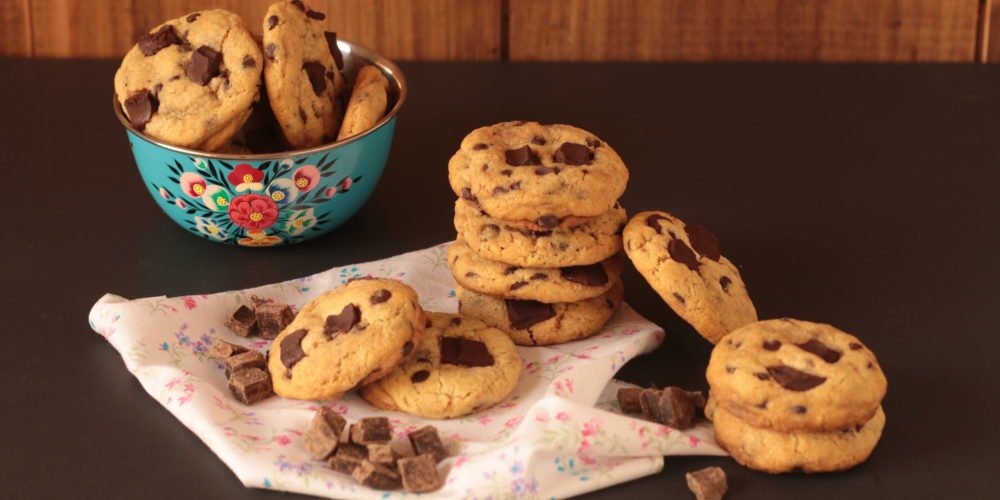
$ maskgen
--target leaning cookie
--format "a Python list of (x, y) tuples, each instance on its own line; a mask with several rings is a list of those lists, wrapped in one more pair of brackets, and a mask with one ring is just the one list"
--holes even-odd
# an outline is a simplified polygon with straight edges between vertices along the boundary
[(586, 338), (600, 331), (611, 318), (623, 299), (623, 287), (619, 281), (605, 294), (589, 299), (577, 302), (548, 304), (539, 301), (506, 299), (480, 294), (464, 289), (460, 286), (456, 287), (460, 313), (476, 318), (507, 333), (519, 345), (529, 346), (558, 344)]
[(639, 272), (670, 307), (704, 337), (714, 344), (731, 331), (757, 320), (757, 314), (738, 271), (732, 263), (720, 254), (717, 238), (704, 226), (688, 224), (665, 212), (643, 212), (634, 216), (628, 223), (623, 232), (625, 251)]
[(449, 314), (428, 312), (428, 328), (411, 357), (385, 377), (360, 389), (361, 396), (374, 405), (385, 410), (400, 411), (428, 418), (440, 419), (460, 417), (493, 405), (505, 399), (513, 390), (519, 378), (522, 362), (515, 345), (506, 334), (475, 319)]
[(335, 139), (340, 123), (338, 96), (344, 85), (340, 69), (343, 64), (334, 33), (324, 32), (323, 26), (324, 14), (313, 10), (304, 2), (295, 0), (275, 3), (269, 7), (263, 22), (263, 42), (265, 59), (264, 77), (272, 110), (289, 144), (296, 148), (310, 147)]
[(225, 146), (240, 129), (250, 115), (251, 107), (258, 98), (263, 64), (261, 51), (238, 15), (219, 9), (195, 12), (166, 22), (141, 37), (124, 58), (115, 76), (116, 97), (132, 125), (150, 136), (176, 146), (212, 151)]
[(388, 95), (388, 81), (376, 66), (365, 66), (359, 70), (357, 78), (349, 100), (337, 140), (341, 140), (361, 133), (369, 129), (383, 117), (387, 109)]
[(713, 423), (716, 440), (738, 463), (756, 470), (772, 473), (799, 471), (810, 473), (838, 471), (848, 469), (867, 460), (880, 439), (886, 420), (883, 410), (879, 406), (871, 419), (847, 429), (829, 432), (815, 432), (801, 431), (786, 433), (752, 426), (722, 408), (716, 407), (713, 413)]
[(624, 259), (620, 255), (595, 264), (557, 268), (535, 268), (515, 266), (489, 260), (478, 255), (460, 238), (452, 244), (448, 251), (448, 262), (456, 281), (464, 288), (478, 293), (514, 299), (533, 300), (548, 303), (581, 301), (604, 294), (619, 281)]
[(280, 396), (297, 399), (318, 400), (334, 398), (360, 385), (373, 382), (393, 370), (419, 343), (425, 329), (425, 318), (415, 291), (401, 282), (385, 279), (365, 279), (350, 282), (340, 288), (323, 294), (304, 306), (292, 321), (272, 343), (268, 363), (275, 391)]

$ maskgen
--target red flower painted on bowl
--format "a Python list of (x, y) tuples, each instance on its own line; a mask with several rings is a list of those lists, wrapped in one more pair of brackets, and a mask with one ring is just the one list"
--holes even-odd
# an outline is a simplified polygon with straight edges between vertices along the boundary
[(248, 164), (239, 164), (235, 166), (233, 171), (228, 174), (227, 179), (235, 188), (236, 192), (247, 191), (259, 191), (263, 189), (262, 181), (264, 177), (264, 173)]
[(306, 165), (299, 168), (293, 173), (293, 182), (300, 192), (307, 192), (314, 188), (319, 182), (321, 175), (316, 166), (310, 165)]
[(180, 176), (179, 183), (181, 188), (189, 197), (198, 198), (202, 196), (207, 188), (207, 184), (204, 178), (199, 174), (190, 172), (186, 172)]
[(249, 229), (262, 229), (267, 228), (273, 225), (278, 216), (279, 211), (275, 203), (270, 197), (256, 194), (249, 194), (236, 197), (231, 201), (228, 213), (233, 222), (239, 226)]

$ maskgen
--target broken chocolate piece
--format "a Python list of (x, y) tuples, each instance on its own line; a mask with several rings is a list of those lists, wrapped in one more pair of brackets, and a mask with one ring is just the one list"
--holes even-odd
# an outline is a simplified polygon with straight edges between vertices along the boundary
[(219, 340), (216, 340), (213, 344), (208, 353), (208, 357), (221, 361), (235, 355), (248, 352), (247, 348), (234, 344)]
[(619, 389), (617, 395), (617, 399), (620, 407), (623, 413), (639, 413), (642, 411), (640, 403), (640, 394), (644, 389), (637, 387), (625, 387)]
[(326, 87), (326, 82), (325, 75), (326, 69), (322, 63), (311, 61), (303, 62), (302, 69), (306, 74), (309, 80), (313, 90), (316, 96), (321, 96)]
[(689, 488), (694, 494), (697, 500), (721, 500), (727, 489), (727, 485), (725, 472), (717, 466), (713, 466), (686, 474), (686, 480)]
[(699, 263), (698, 265), (697, 257), (690, 247), (682, 241), (678, 239), (670, 239), (667, 249), (671, 259), (684, 265), (691, 270), (697, 270)]
[(718, 262), (721, 257), (718, 240), (714, 234), (705, 227), (697, 224), (687, 224), (684, 229), (694, 250), (700, 254), (714, 261)]
[(252, 368), (266, 369), (266, 361), (264, 357), (260, 352), (254, 351), (249, 351), (231, 356), (224, 360), (226, 375), (230, 376), (240, 370)]
[(327, 407), (321, 407), (314, 416), (309, 427), (303, 434), (303, 442), (311, 457), (316, 460), (327, 460), (336, 450), (346, 422), (344, 418)]
[(361, 310), (355, 304), (347, 304), (338, 315), (327, 315), (324, 332), (327, 337), (331, 338), (340, 333), (345, 333), (350, 331), (361, 319)]
[(530, 300), (521, 300), (505, 299), (507, 314), (509, 320), (513, 328), (522, 330), (527, 329), (541, 322), (548, 320), (556, 315), (555, 311), (551, 304)]
[(360, 420), (351, 426), (350, 437), (353, 443), (361, 445), (366, 445), (372, 443), (386, 443), (390, 441), (392, 437), (390, 424), (388, 418), (384, 417), (368, 417)]
[(437, 463), (448, 457), (448, 453), (443, 444), (436, 428), (429, 425), (425, 426), (410, 433), (408, 436), (410, 443), (416, 455), (429, 454)]
[(249, 368), (240, 370), (232, 373), (229, 379), (229, 388), (234, 397), (243, 404), (250, 405), (265, 399), (273, 395), (273, 391), (270, 377), (267, 372), (259, 368)]
[(827, 378), (810, 374), (785, 365), (767, 367), (767, 371), (776, 382), (784, 388), (790, 390), (800, 392), (807, 391), (824, 383)]
[(366, 446), (368, 453), (368, 460), (375, 463), (390, 466), (396, 461), (396, 456), (390, 444), (386, 443), (371, 443)]
[(252, 307), (256, 308), (264, 304), (274, 303), (274, 300), (270, 298), (255, 295), (251, 295), (250, 300)]
[(541, 165), (539, 158), (529, 146), (524, 146), (517, 149), (510, 149), (505, 151), (505, 159), (507, 164), (514, 166), (518, 166)]
[(700, 392), (689, 392), (676, 387), (667, 387), (661, 391), (656, 403), (657, 422), (678, 429), (684, 429), (691, 426), (699, 409), (704, 408), (705, 402), (704, 398)]
[(417, 456), (399, 460), (398, 467), (402, 480), (403, 488), (410, 493), (423, 493), (435, 491), (441, 488), (443, 484), (443, 480), (438, 472), (435, 460), (430, 454), (422, 454)]
[(351, 474), (358, 465), (363, 461), (367, 459), (367, 448), (350, 442), (341, 442), (338, 446), (334, 455), (329, 459), (328, 464), (332, 469), (342, 473)]
[(228, 328), (238, 335), (245, 337), (256, 335), (258, 333), (257, 320), (253, 310), (245, 305), (241, 305), (225, 323)]
[(580, 144), (570, 143), (563, 143), (553, 156), (553, 161), (569, 165), (586, 165), (592, 163), (594, 155), (592, 151), (586, 146)]
[(461, 337), (444, 337), (440, 339), (440, 360), (442, 364), (448, 364), (462, 366), (475, 367), (492, 366), (494, 363), (494, 359), (485, 344), (481, 342)]
[(810, 339), (808, 342), (796, 345), (801, 349), (818, 356), (826, 362), (832, 364), (837, 362), (843, 354), (840, 351), (833, 349), (816, 339)]
[(287, 326), (291, 323), (295, 316), (290, 307), (286, 304), (272, 302), (270, 303), (263, 303), (256, 307), (255, 311), (260, 338), (272, 340)]
[(180, 45), (181, 41), (175, 31), (173, 26), (168, 24), (163, 26), (155, 32), (143, 35), (138, 42), (138, 46), (141, 52), (147, 57), (154, 55), (167, 46), (175, 44)]
[(299, 329), (283, 338), (280, 344), (281, 350), (281, 362), (286, 368), (291, 369), (295, 364), (306, 356), (301, 346), (301, 342), (308, 331), (304, 329)]
[(365, 460), (353, 471), (352, 476), (356, 482), (364, 486), (381, 490), (392, 490), (400, 487), (400, 477), (397, 472), (382, 465)]
[(599, 263), (589, 265), (564, 267), (560, 271), (561, 275), (566, 280), (586, 286), (602, 286), (608, 283), (609, 279), (603, 265)]
[(657, 233), (661, 233), (661, 228), (659, 224), (659, 220), (670, 220), (669, 218), (660, 214), (654, 213), (646, 218), (645, 224), (656, 230)]
[(128, 115), (130, 123), (137, 129), (141, 131), (150, 120), (153, 114), (157, 111), (159, 102), (156, 96), (148, 90), (141, 90), (126, 99), (124, 103), (125, 110)]
[(186, 71), (187, 76), (193, 81), (203, 86), (209, 83), (211, 79), (219, 75), (222, 61), (222, 56), (221, 52), (215, 50), (210, 47), (202, 45), (192, 55), (191, 59), (187, 66)]

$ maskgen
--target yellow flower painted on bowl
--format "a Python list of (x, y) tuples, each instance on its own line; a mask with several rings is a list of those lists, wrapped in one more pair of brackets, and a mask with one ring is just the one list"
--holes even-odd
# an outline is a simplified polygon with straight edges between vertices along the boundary
[(283, 242), (282, 238), (272, 235), (268, 235), (262, 230), (249, 230), (247, 233), (248, 237), (239, 239), (238, 244), (242, 246), (259, 247), (273, 246)]

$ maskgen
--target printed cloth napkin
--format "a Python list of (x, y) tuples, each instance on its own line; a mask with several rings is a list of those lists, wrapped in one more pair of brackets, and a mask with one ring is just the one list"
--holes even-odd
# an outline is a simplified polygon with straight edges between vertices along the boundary
[(437, 421), (376, 409), (355, 394), (327, 402), (298, 401), (275, 397), (247, 407), (231, 397), (221, 363), (206, 357), (213, 341), (224, 340), (264, 351), (270, 342), (238, 337), (223, 325), (227, 317), (253, 294), (289, 303), (296, 309), (323, 292), (362, 276), (396, 278), (416, 288), (427, 311), (457, 311), (453, 280), (446, 262), (447, 244), (374, 262), (336, 268), (308, 277), (262, 287), (214, 294), (129, 300), (110, 294), (100, 299), (89, 314), (90, 326), (120, 353), (128, 370), (138, 379), (146, 391), (190, 429), (233, 471), (244, 485), (335, 498), (402, 498), (406, 492), (377, 492), (355, 484), (351, 478), (310, 459), (302, 443), (302, 433), (320, 404), (328, 406), (350, 421), (369, 416), (389, 416), (395, 432), (394, 445), (407, 452), (406, 434), (426, 424), (436, 425), (452, 455), (442, 465), (441, 472), (447, 474), (444, 487), (426, 498), (565, 498), (659, 472), (663, 466), (663, 455), (722, 455), (707, 424), (681, 431), (621, 414), (616, 398), (617, 388), (628, 385), (611, 378), (629, 359), (657, 348), (664, 332), (624, 304), (602, 332), (588, 339), (551, 347), (519, 347), (525, 367), (514, 393), (499, 405), (463, 418)]

